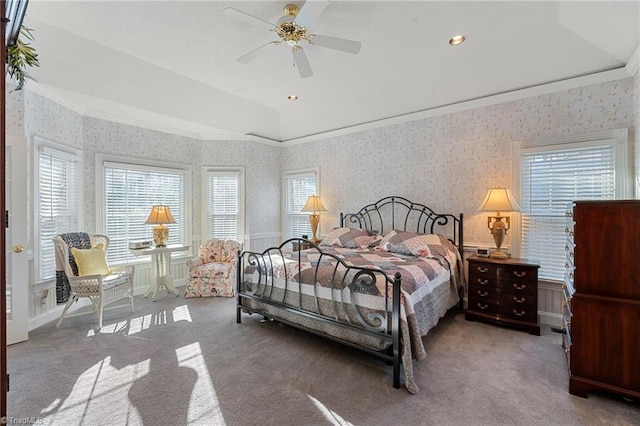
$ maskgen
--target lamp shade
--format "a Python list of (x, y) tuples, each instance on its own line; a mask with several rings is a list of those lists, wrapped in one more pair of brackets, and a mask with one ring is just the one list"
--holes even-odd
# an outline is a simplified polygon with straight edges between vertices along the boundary
[(505, 212), (513, 211), (517, 212), (521, 211), (520, 207), (513, 196), (511, 192), (508, 188), (490, 188), (488, 191), (484, 199), (478, 209), (480, 211)]
[(312, 212), (314, 213), (320, 211), (327, 211), (325, 207), (322, 204), (319, 196), (315, 195), (311, 195), (313, 196), (309, 196), (304, 206), (301, 211), (304, 212)]
[(154, 205), (151, 212), (149, 216), (145, 222), (147, 224), (159, 224), (176, 223), (176, 222), (171, 213), (169, 206), (158, 205)]

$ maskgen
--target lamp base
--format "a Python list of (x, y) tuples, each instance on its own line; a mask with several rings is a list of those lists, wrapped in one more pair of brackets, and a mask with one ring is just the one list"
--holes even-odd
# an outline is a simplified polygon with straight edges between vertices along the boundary
[(314, 213), (309, 215), (309, 218), (312, 230), (312, 236), (311, 241), (315, 243), (316, 244), (320, 244), (321, 240), (317, 238), (316, 234), (317, 232), (319, 221), (319, 215)]
[(154, 242), (157, 247), (166, 247), (168, 242), (169, 234), (169, 230), (167, 226), (163, 224), (160, 224), (153, 228), (154, 238)]
[(505, 253), (499, 250), (493, 251), (495, 252), (490, 253), (489, 257), (495, 259), (500, 259), (505, 260), (503, 259), (508, 259), (508, 255)]

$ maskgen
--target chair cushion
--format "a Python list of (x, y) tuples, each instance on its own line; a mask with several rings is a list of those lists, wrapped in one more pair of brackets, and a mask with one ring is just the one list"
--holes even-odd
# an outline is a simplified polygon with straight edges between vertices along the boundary
[(233, 265), (229, 263), (214, 262), (210, 263), (207, 263), (191, 270), (190, 273), (191, 277), (196, 278), (196, 277), (209, 278), (227, 278), (233, 268)]
[(238, 250), (240, 249), (240, 244), (234, 240), (225, 240), (213, 239), (205, 242), (201, 245), (199, 253), (200, 257), (204, 263), (217, 262), (232, 262), (236, 259)]
[(97, 275), (101, 275), (105, 276), (110, 274), (110, 270), (106, 260), (106, 254), (103, 243), (100, 243), (93, 248), (87, 249), (78, 249), (72, 246), (71, 251), (73, 256), (78, 267), (78, 276)]

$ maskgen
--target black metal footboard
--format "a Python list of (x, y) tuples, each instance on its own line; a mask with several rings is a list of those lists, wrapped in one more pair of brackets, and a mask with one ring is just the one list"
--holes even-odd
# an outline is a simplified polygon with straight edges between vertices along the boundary
[[(238, 253), (237, 272), (237, 323), (241, 323), (241, 312), (254, 313), (330, 339), (366, 352), (393, 364), (393, 388), (400, 388), (401, 343), (400, 336), (401, 277), (397, 273), (393, 279), (380, 270), (349, 265), (334, 255), (327, 253), (309, 241), (295, 237), (261, 253), (247, 251)], [(301, 246), (311, 246), (313, 250), (291, 251), (294, 244)]]

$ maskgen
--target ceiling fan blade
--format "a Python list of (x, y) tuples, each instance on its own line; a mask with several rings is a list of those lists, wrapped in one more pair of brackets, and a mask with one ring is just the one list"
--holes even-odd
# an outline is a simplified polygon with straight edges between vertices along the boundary
[(349, 53), (356, 54), (360, 51), (361, 46), (361, 42), (333, 37), (320, 35), (312, 35), (311, 44), (319, 46), (333, 49)]
[(260, 56), (267, 49), (263, 49), (270, 45), (278, 45), (281, 43), (278, 41), (271, 41), (255, 49), (236, 59), (237, 62), (244, 64), (248, 63)]
[(227, 16), (231, 17), (253, 24), (257, 24), (268, 27), (268, 28), (273, 30), (276, 25), (263, 19), (249, 14), (245, 12), (239, 10), (232, 7), (228, 7), (223, 10), (223, 14)]
[(293, 57), (295, 65), (297, 68), (301, 78), (306, 78), (312, 76), (313, 72), (307, 57), (302, 47), (298, 46), (293, 46)]
[(300, 26), (307, 27), (316, 21), (317, 17), (324, 11), (329, 4), (329, 1), (325, 0), (307, 0), (301, 7), (294, 21)]

